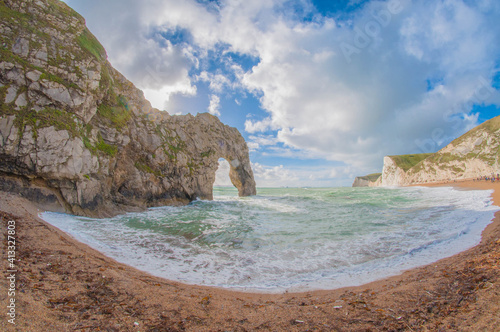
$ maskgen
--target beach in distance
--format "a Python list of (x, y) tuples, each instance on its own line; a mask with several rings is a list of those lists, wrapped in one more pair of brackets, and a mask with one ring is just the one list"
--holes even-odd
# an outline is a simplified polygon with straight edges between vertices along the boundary
[[(226, 264), (205, 264), (206, 270), (201, 267), (203, 260), (217, 260), (203, 252), (196, 252), (185, 243), (178, 243), (186, 252), (170, 252), (172, 268), (165, 268), (165, 275), (158, 276), (156, 264), (163, 259), (157, 244), (150, 246), (150, 255), (159, 261), (148, 258), (145, 243), (132, 242), (142, 263), (134, 261), (133, 250), (118, 248), (129, 260), (118, 258), (97, 245), (98, 251), (37, 217), (41, 211), (25, 199), (1, 192), (2, 227), (7, 230), (9, 221), (14, 221), (16, 229), (16, 309), (15, 326), (5, 320), (1, 322), (3, 330), (43, 331), (47, 330), (68, 331), (246, 331), (259, 330), (280, 331), (395, 330), (492, 331), (500, 328), (500, 292), (498, 288), (500, 252), (500, 226), (498, 214), (482, 233), (482, 241), (477, 245), (460, 253), (450, 252), (453, 256), (430, 262), (422, 261), (426, 266), (406, 266), (407, 271), (391, 277), (377, 278), (377, 273), (395, 263), (376, 256), (383, 264), (378, 267), (363, 263), (369, 259), (365, 252), (401, 251), (392, 243), (387, 247), (375, 247), (385, 239), (366, 237), (370, 251), (363, 251), (361, 246), (351, 246), (348, 250), (356, 252), (352, 261), (341, 261), (342, 254), (327, 261), (319, 259), (338, 254), (328, 242), (342, 242), (338, 235), (321, 228), (317, 231), (333, 237), (324, 242), (314, 242), (314, 236), (301, 240), (325, 248), (316, 252), (305, 244), (280, 252), (283, 256), (295, 254), (301, 259), (281, 257), (274, 260), (281, 247), (291, 247), (289, 236), (283, 229), (272, 229), (258, 222), (263, 232), (274, 235), (273, 246), (267, 246), (262, 234), (219, 224), (190, 225), (195, 229), (175, 229), (180, 238), (201, 241), (196, 245), (215, 252), (228, 251)], [(295, 210), (288, 210), (290, 198), (253, 202), (255, 214), (249, 207), (243, 217), (231, 209), (242, 208), (227, 198), (222, 212), (212, 205), (225, 198), (224, 191), (213, 202), (194, 202), (189, 208), (203, 210), (199, 217), (224, 219), (222, 213), (235, 218), (255, 220), (268, 209), (279, 217), (304, 214), (304, 205), (294, 204)], [(441, 185), (455, 187), (454, 192), (473, 196), (483, 190), (493, 190), (493, 204), (500, 204), (499, 183), (468, 181)], [(411, 210), (407, 189), (402, 188), (402, 193), (383, 204), (372, 197), (370, 210), (381, 213), (380, 203), (386, 207), (394, 203), (393, 217)], [(348, 266), (359, 265), (358, 271), (336, 276), (348, 282), (340, 283), (321, 266), (332, 265), (332, 261)], [(359, 193), (384, 192), (383, 188), (354, 190), (349, 188), (350, 192), (336, 192), (342, 201), (357, 201)], [(419, 249), (409, 255), (399, 255), (409, 259), (434, 244), (409, 243)], [(300, 270), (310, 271), (306, 279), (318, 281), (316, 285), (305, 287)], [(438, 203), (428, 218), (439, 218), (439, 214), (448, 215), (454, 211), (440, 211)], [(153, 233), (154, 237), (172, 238), (172, 233)], [(383, 226), (366, 223), (357, 226), (363, 229)], [(104, 227), (101, 235), (114, 230), (112, 223)], [(193, 255), (192, 262), (171, 258)], [(174, 275), (176, 263), (186, 272)], [(136, 234), (130, 238), (118, 237), (116, 243), (130, 241)], [(415, 231), (414, 237), (427, 227), (423, 223)], [(8, 294), (1, 293), (2, 304), (9, 300)], [(265, 190), (256, 197), (273, 197)], [(411, 233), (404, 233), (402, 238), (392, 239), (399, 243)], [(169, 270), (176, 279), (184, 282), (168, 280)], [(436, 230), (425, 234), (425, 238), (436, 235)], [(282, 276), (272, 274), (272, 269), (283, 272)], [(310, 218), (322, 219), (321, 215), (309, 214)], [(345, 228), (342, 236), (350, 236), (349, 229)], [(343, 287), (349, 284), (349, 277), (351, 282), (360, 286)], [(370, 281), (370, 267), (374, 268), (374, 275)], [(277, 287), (270, 293), (269, 282)], [(410, 222), (396, 232), (409, 228)], [(338, 196), (329, 203), (340, 202)], [(176, 215), (178, 220), (190, 216)], [(455, 237), (446, 232), (445, 239)], [(266, 249), (262, 251), (252, 251), (257, 247)], [(320, 190), (320, 195), (333, 192)], [(233, 235), (221, 239), (223, 233)], [(190, 270), (195, 279), (189, 280)], [(383, 209), (386, 216), (391, 212)], [(243, 273), (246, 265), (249, 272)]]
[(2, 272), (0, 280), (0, 332), (91, 331), (123, 332), (202, 331), (500, 331), (500, 44), (491, 40), (500, 40), (499, 1), (374, 1), (289, 1), (193, 0), (173, 1), (1, 0), (0, 7), (0, 229)]

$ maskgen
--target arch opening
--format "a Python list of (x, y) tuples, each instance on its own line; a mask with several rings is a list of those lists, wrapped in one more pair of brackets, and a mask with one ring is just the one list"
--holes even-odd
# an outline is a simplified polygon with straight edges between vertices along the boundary
[(221, 194), (221, 192), (232, 192), (234, 189), (237, 194), (238, 191), (236, 187), (232, 182), (230, 178), (230, 165), (228, 161), (224, 158), (218, 158), (218, 168), (215, 174), (215, 179), (212, 188), (213, 193), (213, 197)]
[(220, 187), (231, 188), (236, 188), (239, 196), (249, 196), (256, 195), (256, 188), (252, 170), (249, 161), (244, 159), (235, 158), (228, 156), (230, 157), (220, 157), (218, 160), (218, 167), (213, 176), (212, 191), (211, 195), (213, 199), (213, 192), (215, 187), (222, 188)]
[(229, 176), (230, 168), (229, 162), (225, 159), (223, 158), (219, 158), (218, 161), (218, 168), (215, 174), (215, 179), (213, 185), (215, 187), (232, 187), (234, 186)]

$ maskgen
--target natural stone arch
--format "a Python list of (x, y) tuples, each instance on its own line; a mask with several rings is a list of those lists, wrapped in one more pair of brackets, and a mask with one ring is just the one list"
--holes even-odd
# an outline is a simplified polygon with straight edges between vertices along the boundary
[[(222, 180), (224, 186), (231, 185), (235, 187), (238, 191), (239, 196), (248, 196), (255, 195), (255, 185), (250, 178), (249, 174), (248, 169), (241, 165), (240, 159), (233, 158), (235, 159), (221, 157), (218, 160), (219, 165), (217, 169), (214, 181), (214, 185), (218, 184), (217, 183), (217, 173), (224, 178)], [(221, 169), (221, 165), (225, 165), (223, 169)], [(222, 160), (225, 163), (221, 163)]]
[(232, 184), (237, 188), (239, 196), (251, 196), (256, 194), (256, 186), (251, 166), (247, 144), (237, 129), (221, 123), (217, 117), (207, 113), (202, 113), (195, 116), (188, 115), (170, 118), (165, 124), (182, 139), (185, 151), (189, 151), (189, 156), (197, 157), (186, 163), (198, 165), (193, 169), (192, 180), (181, 184), (190, 200), (197, 198), (212, 200), (213, 196), (213, 188), (220, 158), (225, 159), (229, 164), (229, 177)]
[[(107, 62), (104, 50), (86, 28), (84, 20), (68, 12), (68, 7), (52, 6), (53, 1), (41, 0), (25, 8), (12, 0), (5, 2), (12, 11), (31, 16), (29, 28), (14, 19), (4, 37), (19, 40), (8, 50), (17, 56), (9, 58), (0, 74), (0, 81), (7, 87), (5, 104), (9, 112), (0, 118), (0, 186), (42, 202), (49, 200), (60, 205), (60, 209), (73, 214), (104, 217), (128, 211), (137, 211), (153, 206), (186, 204), (198, 198), (209, 199), (213, 197), (213, 184), (219, 156), (230, 162), (230, 178), (240, 196), (254, 195), (256, 191), (246, 143), (237, 129), (222, 124), (218, 118), (209, 114), (189, 114), (178, 116), (157, 110), (144, 98), (144, 94)], [(44, 8), (49, 8), (57, 19), (49, 34), (54, 44), (64, 45), (68, 56), (75, 59), (71, 64), (62, 63), (58, 67), (54, 52), (47, 52), (44, 41), (36, 40), (40, 31), (47, 34), (44, 24)], [(79, 38), (67, 39), (67, 26), (73, 26), (75, 31), (85, 31), (85, 38), (93, 47), (81, 44)], [(28, 35), (34, 42), (28, 42)]]
[(256, 195), (256, 187), (252, 171), (249, 160), (247, 161), (241, 161), (237, 158), (227, 157), (229, 158), (225, 158), (229, 163), (230, 167), (229, 176), (232, 183), (238, 190), (239, 196), (249, 196)]

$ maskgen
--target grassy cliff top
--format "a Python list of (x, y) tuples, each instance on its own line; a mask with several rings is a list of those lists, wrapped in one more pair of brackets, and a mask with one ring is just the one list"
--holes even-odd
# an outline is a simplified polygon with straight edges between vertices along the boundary
[[(428, 162), (436, 164), (448, 164), (456, 161), (463, 162), (469, 159), (480, 159), (492, 166), (500, 162), (500, 144), (499, 140), (500, 136), (500, 116), (497, 116), (470, 130), (466, 133), (452, 141), (449, 145), (436, 153), (428, 159)], [(487, 139), (484, 139), (486, 135)]]
[(369, 175), (358, 177), (361, 179), (366, 180), (372, 182), (376, 182), (378, 178), (383, 174), (381, 173), (374, 173)]
[(416, 154), (400, 155), (389, 156), (394, 162), (395, 164), (406, 172), (407, 171), (411, 168), (415, 166), (422, 161), (432, 155), (434, 154), (432, 153), (424, 153), (420, 154)]
[(498, 116), (489, 120), (488, 120), (474, 128), (470, 130), (461, 136), (457, 138), (450, 143), (454, 146), (458, 145), (471, 136), (475, 135), (478, 131), (483, 131), (489, 134), (491, 134), (499, 130), (500, 130), (500, 116)]

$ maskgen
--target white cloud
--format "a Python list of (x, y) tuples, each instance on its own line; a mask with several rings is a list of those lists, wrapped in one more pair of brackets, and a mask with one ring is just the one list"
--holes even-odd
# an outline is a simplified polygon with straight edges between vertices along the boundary
[(296, 187), (329, 187), (348, 186), (352, 184), (354, 178), (357, 174), (353, 173), (351, 167), (338, 166), (322, 167), (297, 167), (281, 165), (275, 166), (270, 166), (257, 163), (252, 163), (252, 167), (257, 187), (279, 187), (283, 186)]
[(272, 146), (277, 144), (278, 143), (278, 139), (275, 137), (271, 135), (260, 135), (256, 136), (252, 135), (250, 136), (249, 137), (250, 141), (259, 144), (259, 146)]
[[(372, 14), (387, 11), (388, 5), (383, 2), (368, 3), (352, 22), (353, 29), (326, 24), (318, 26), (300, 26), (266, 31), (255, 45), (262, 61), (243, 77), (243, 84), (250, 90), (262, 93), (261, 104), (271, 114), (258, 122), (254, 119), (245, 121), (245, 130), (251, 134), (278, 128), (278, 139), (289, 146), (317, 153), (330, 160), (341, 160), (358, 167), (380, 165), (383, 154), (423, 152), (416, 142), (431, 138), (436, 131), (441, 132), (439, 143), (444, 144), (476, 123), (476, 117), (464, 115), (460, 121), (450, 121), (450, 112), (469, 113), (472, 108), (475, 92), (485, 79), (489, 82), (495, 61), (499, 56), (498, 43), (491, 43), (500, 36), (498, 25), (493, 24), (492, 14), (458, 1), (441, 1), (412, 3), (401, 1), (401, 7), (385, 27), (379, 25), (379, 30), (348, 62), (338, 47), (343, 42), (356, 43), (356, 31), (366, 31), (375, 21)], [(442, 85), (428, 91), (426, 81), (438, 78)], [(494, 101), (498, 94), (495, 90), (490, 97), (481, 101), (487, 104)], [(267, 49), (266, 45), (278, 45)]]
[(152, 106), (160, 110), (168, 110), (168, 103), (172, 94), (178, 94), (194, 96), (197, 91), (196, 86), (191, 85), (188, 79), (186, 80), (177, 82), (172, 85), (166, 85), (159, 89), (151, 89), (147, 88), (143, 89), (144, 94), (147, 100), (151, 102)]
[[(193, 82), (206, 81), (212, 94), (209, 111), (218, 114), (220, 103), (219, 95), (226, 89), (243, 89), (256, 95), (267, 114), (259, 118), (249, 118), (244, 122), (245, 131), (255, 136), (248, 146), (255, 150), (266, 146), (265, 152), (344, 161), (349, 172), (373, 171), (381, 166), (383, 155), (391, 154), (425, 152), (436, 149), (477, 123), (477, 117), (469, 114), (474, 104), (500, 103), (500, 95), (491, 86), (492, 77), (500, 60), (500, 28), (498, 21), (500, 6), (497, 1), (487, 0), (473, 2), (456, 0), (421, 1), (397, 0), (367, 2), (346, 21), (316, 16), (312, 21), (298, 21), (278, 8), (285, 8), (286, 0), (223, 1), (207, 6), (192, 0), (96, 1), (67, 0), (71, 3), (84, 3), (83, 8), (93, 15), (86, 15), (89, 25), (106, 47), (113, 64), (135, 83), (148, 89), (147, 95), (160, 105), (175, 93), (196, 94)], [(222, 47), (226, 51), (258, 58), (259, 62), (246, 72), (236, 64), (225, 64), (226, 68), (232, 68), (233, 77), (204, 67), (199, 62), (211, 51)], [(305, 173), (256, 165), (263, 179), (274, 172), (286, 174), (282, 181), (303, 178)], [(189, 43), (173, 44), (161, 37), (158, 31), (174, 31), (179, 29), (189, 33)], [(261, 133), (267, 134), (274, 130), (276, 149), (262, 140)], [(346, 175), (338, 169), (327, 174)], [(200, 73), (195, 76), (189, 73), (198, 68)]]
[(214, 184), (214, 186), (232, 186), (232, 183), (229, 176), (230, 166), (227, 160), (223, 159), (222, 158), (219, 162), (218, 170), (216, 172), (216, 178)]
[[(155, 1), (139, 1), (131, 0), (109, 1), (104, 2), (96, 0), (67, 0), (68, 4), (85, 16), (87, 25), (107, 50), (108, 57), (113, 66), (144, 91), (154, 106), (162, 110), (172, 94), (185, 94), (192, 95), (196, 93), (196, 86), (192, 86), (192, 80), (189, 74), (190, 68), (197, 65), (191, 46), (182, 44), (174, 45), (161, 35), (163, 28), (153, 24), (151, 13), (154, 9)], [(172, 1), (167, 1), (162, 5), (169, 5)]]
[[(265, 165), (258, 163), (252, 163), (252, 167), (257, 187), (283, 187), (281, 186), (298, 187), (313, 186), (324, 187), (331, 186), (329, 187), (343, 186), (352, 184), (354, 175), (349, 168), (341, 167), (324, 167), (318, 168), (310, 167), (306, 168), (283, 166), (285, 165), (271, 166)], [(232, 186), (229, 176), (229, 163), (225, 160), (221, 158), (216, 175), (216, 179), (213, 186)]]
[(254, 142), (250, 142), (252, 141), (248, 142), (247, 141), (247, 146), (250, 152), (254, 152), (258, 150), (259, 150), (260, 146), (258, 143)]
[(245, 131), (249, 133), (264, 132), (270, 130), (274, 130), (279, 129), (279, 126), (273, 125), (273, 118), (269, 117), (259, 121), (256, 121), (249, 119), (246, 120), (244, 126), (245, 124)]
[(209, 113), (216, 116), (220, 116), (221, 114), (219, 110), (220, 108), (220, 98), (216, 95), (211, 95), (210, 98), (210, 103), (207, 110), (208, 110)]
[(209, 82), (209, 87), (211, 91), (219, 93), (223, 92), (223, 90), (226, 86), (230, 87), (232, 86), (232, 82), (225, 76), (220, 74), (212, 74), (205, 71), (203, 71), (198, 77), (197, 75), (197, 80), (203, 81), (205, 82)]
[(258, 187), (279, 187), (285, 185), (293, 186), (299, 179), (299, 177), (282, 165), (276, 166), (265, 166), (258, 163), (252, 163), (252, 167), (254, 174), (255, 180)]
[[(276, 166), (267, 166), (257, 163), (252, 163), (252, 167), (255, 179), (258, 187), (279, 187), (285, 184), (289, 186), (301, 186), (302, 182), (298, 175), (292, 170), (282, 165)], [(224, 158), (219, 161), (219, 166), (216, 175), (214, 186), (233, 186), (229, 177), (230, 164)]]

